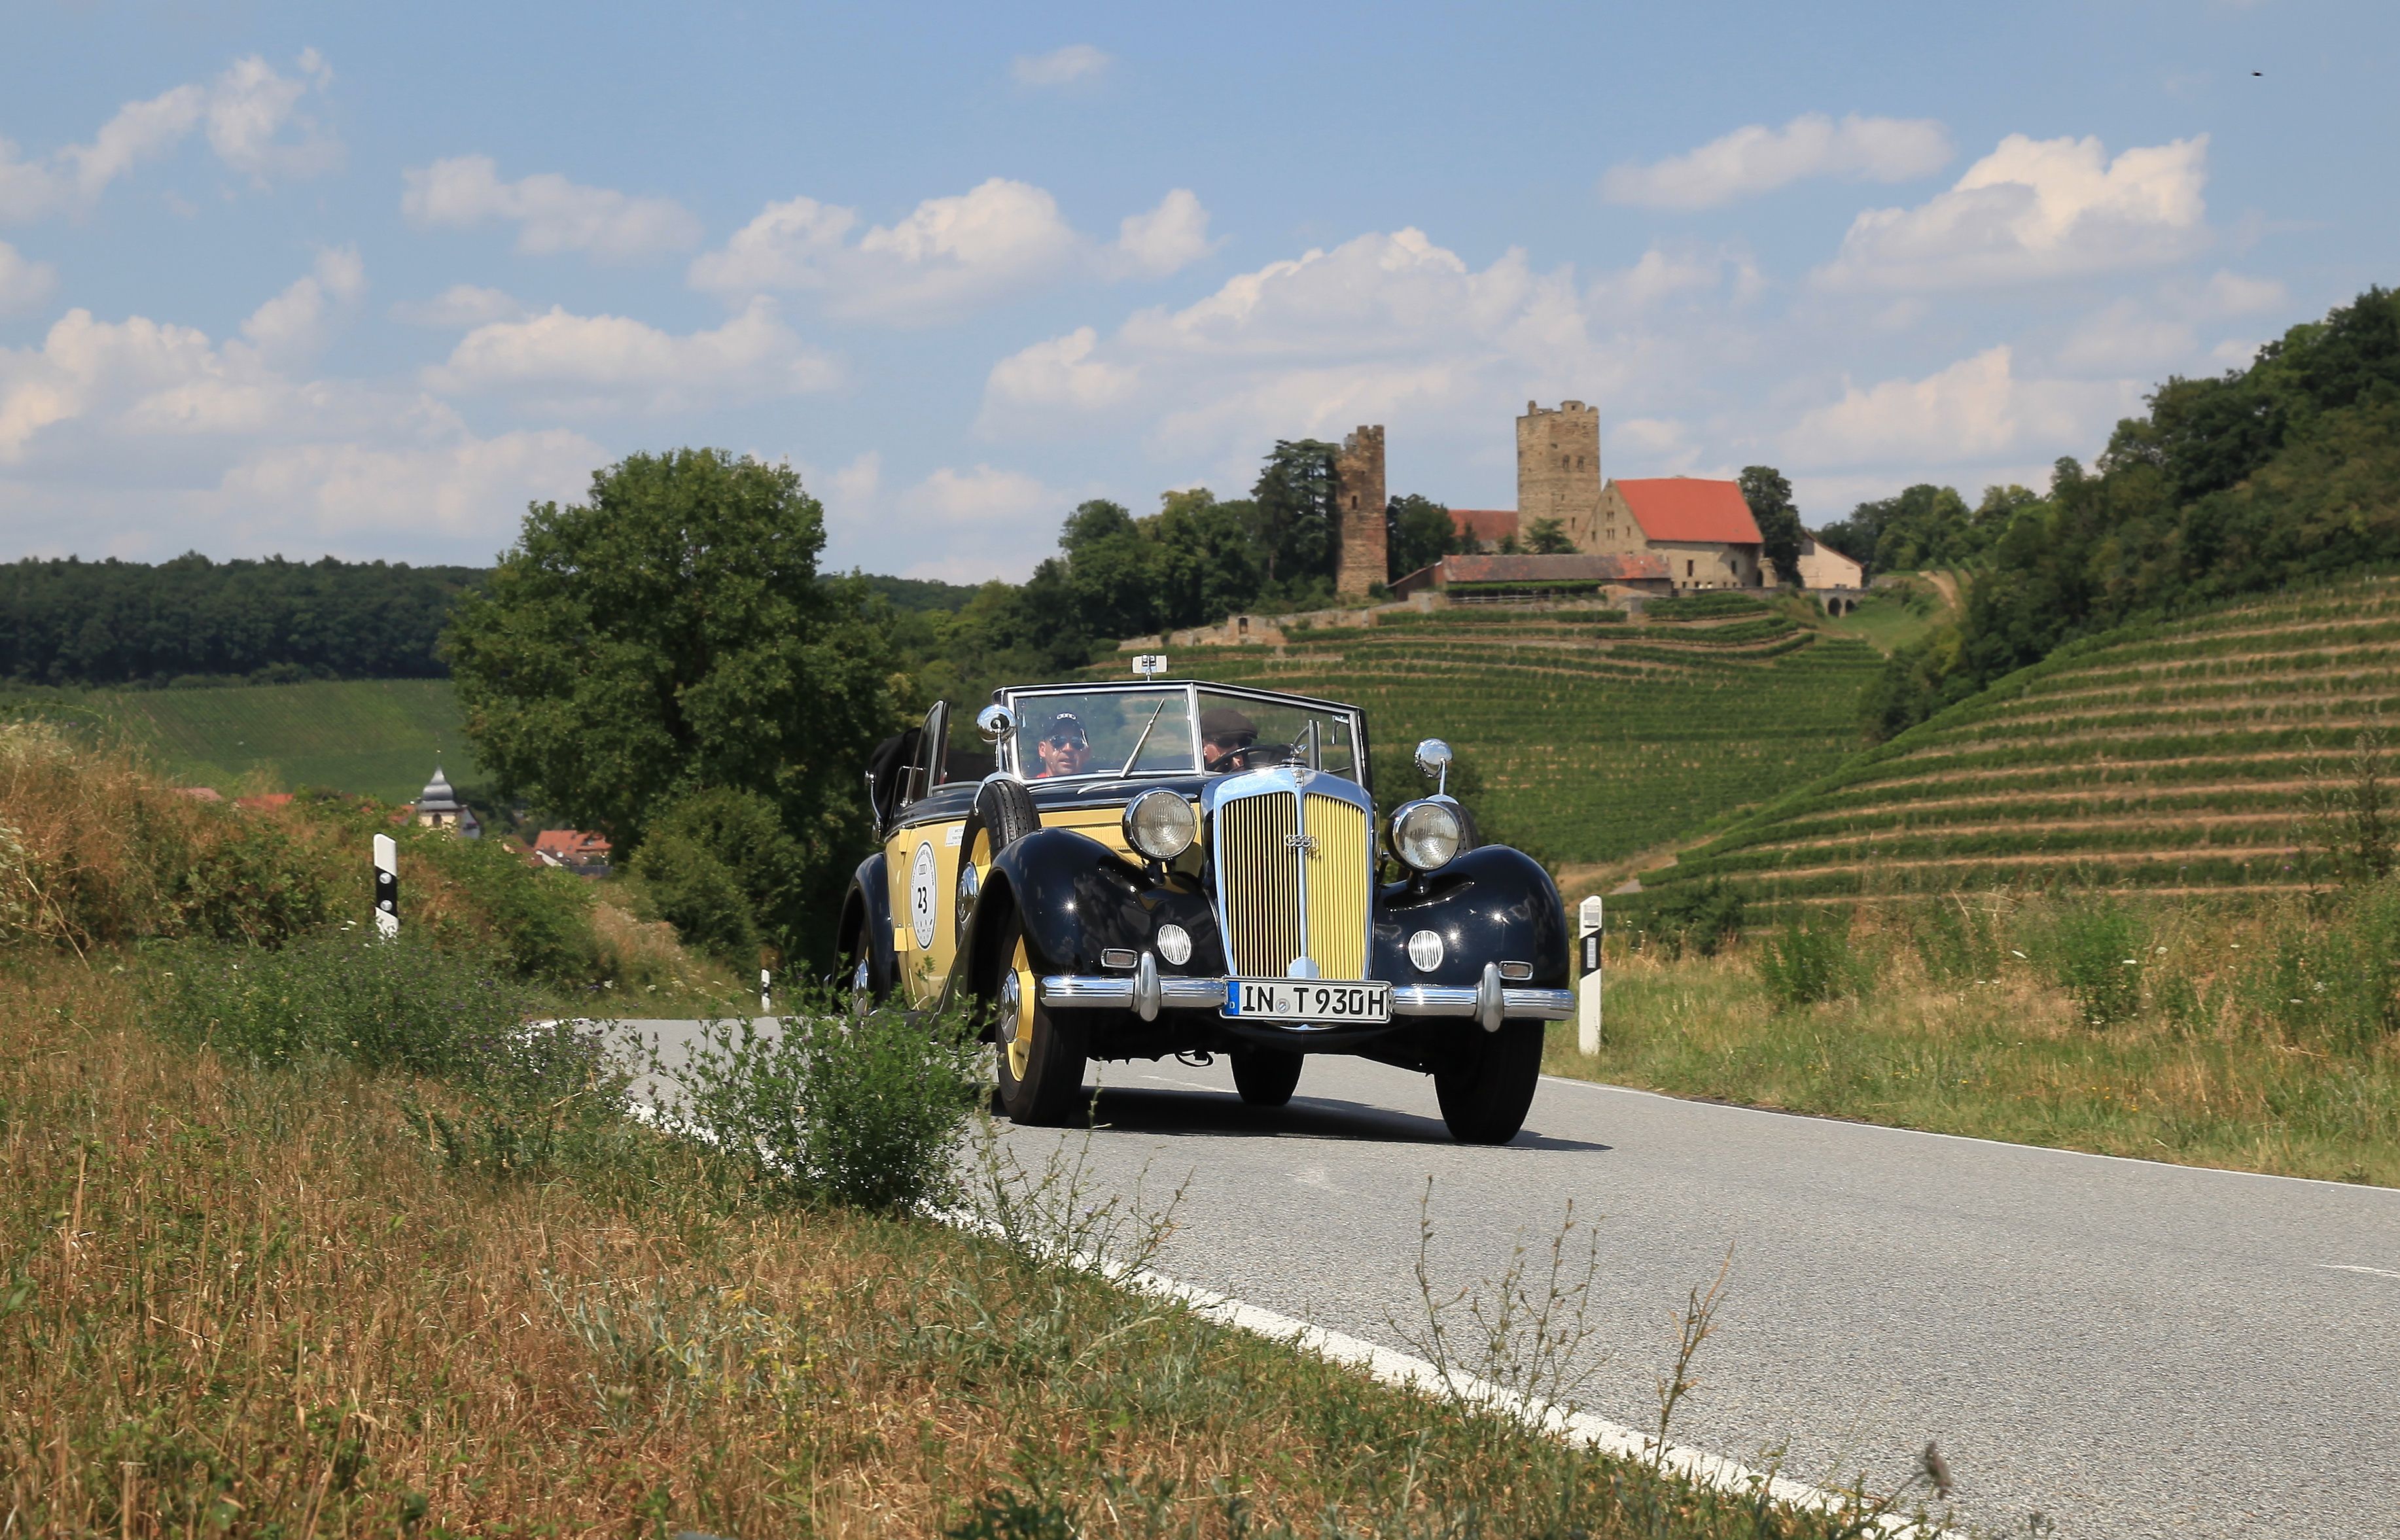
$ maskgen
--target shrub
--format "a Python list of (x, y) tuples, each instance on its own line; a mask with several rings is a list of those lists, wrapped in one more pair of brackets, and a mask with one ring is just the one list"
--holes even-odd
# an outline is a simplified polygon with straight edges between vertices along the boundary
[(823, 1201), (885, 1211), (909, 1207), (948, 1195), (954, 1151), (984, 1087), (975, 1036), (946, 1017), (920, 1021), (894, 1008), (852, 1014), (822, 1000), (797, 1003), (780, 1031), (763, 1030), (752, 1020), (707, 1022), (686, 1067), (674, 1072), (663, 1110), (666, 1119), (714, 1149), (743, 1187), (770, 1201)]
[(1768, 936), (1762, 944), (1755, 966), (1770, 998), (1779, 1007), (1789, 1009), (1866, 992), (1872, 986), (1872, 972), (1850, 946), (1851, 918), (1848, 911), (1830, 907), (1814, 907), (1786, 920), (1779, 934)]
[(2052, 913), (2045, 940), (2050, 967), (2056, 982), (2069, 992), (2087, 1024), (2103, 1028), (2132, 1020), (2140, 1007), (2143, 961), (2148, 945), (2148, 930), (2139, 916), (2111, 898), (2097, 898), (2066, 903)]
[(804, 949), (794, 946), (797, 928), (805, 924), (809, 867), (807, 853), (784, 825), (773, 806), (757, 794), (734, 788), (706, 788), (679, 798), (652, 823), (648, 839), (681, 840), (705, 853), (729, 873), (739, 889), (756, 936), (742, 949), (747, 954), (761, 941), (787, 953)]
[(759, 941), (757, 926), (737, 872), (695, 840), (683, 834), (666, 833), (647, 838), (628, 866), (646, 909), (675, 926), (679, 937), (725, 960), (740, 963), (755, 960)]
[(1992, 912), (1954, 900), (1931, 904), (1916, 917), (1913, 936), (1928, 976), (1940, 982), (1995, 978), (1998, 973), (2002, 951)]
[[(593, 930), (593, 899), (588, 883), (568, 871), (530, 865), (498, 837), (469, 840), (435, 829), (411, 828), (401, 836), (403, 852), (403, 902), (408, 922), (430, 927), (444, 943), (506, 958), (520, 975), (557, 984), (581, 983), (598, 973), (600, 959)], [(431, 880), (410, 886), (413, 866)]]
[(207, 1043), (221, 1053), (268, 1067), (286, 1067), (318, 1056), (347, 1059), (371, 1071), (398, 1070), (422, 1074), (513, 1074), (514, 1039), (539, 1003), (498, 959), (442, 948), (419, 929), (387, 942), (355, 930), (300, 941), (277, 950), (188, 944), (159, 954), (149, 1009), (152, 1025), (185, 1041)]
[(1699, 881), (1675, 884), (1649, 911), (1652, 927), (1671, 955), (1678, 955), (1687, 947), (1702, 956), (1713, 956), (1740, 932), (1748, 907), (1745, 894), (1719, 877)]

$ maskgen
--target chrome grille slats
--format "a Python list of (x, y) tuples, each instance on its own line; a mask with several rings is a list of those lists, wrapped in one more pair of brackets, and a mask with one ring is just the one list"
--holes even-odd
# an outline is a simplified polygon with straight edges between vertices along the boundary
[(1307, 955), (1316, 964), (1316, 976), (1332, 981), (1366, 978), (1368, 912), (1371, 881), (1371, 837), (1368, 811), (1346, 797), (1287, 786), (1263, 789), (1222, 800), (1212, 813), (1212, 847), (1229, 966), (1239, 977), (1287, 977), (1295, 960)]

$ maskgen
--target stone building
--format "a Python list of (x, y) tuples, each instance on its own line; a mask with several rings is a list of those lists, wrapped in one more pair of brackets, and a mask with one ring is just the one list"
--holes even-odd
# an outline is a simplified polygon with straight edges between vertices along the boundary
[[(1821, 543), (1810, 533), (1804, 529), (1800, 542), (1796, 575), (1798, 586), (1810, 591), (1845, 591), (1864, 592), (1864, 571), (1861, 564), (1842, 552)], [(1768, 563), (1769, 573), (1773, 573), (1773, 563)]]
[(1387, 579), (1387, 560), (1384, 429), (1378, 426), (1362, 426), (1345, 437), (1334, 466), (1334, 510), (1337, 520), (1336, 593), (1343, 597), (1360, 597)]
[(1453, 508), (1449, 511), (1454, 526), (1461, 538), (1471, 542), (1469, 552), (1495, 549), (1505, 540), (1520, 533), (1517, 510), (1480, 510)]
[(1649, 552), (1665, 558), (1677, 591), (1760, 587), (1766, 579), (1761, 558), (1762, 537), (1736, 482), (1673, 477), (1607, 482), (1601, 491), (1596, 544), (1578, 548), (1620, 552)]
[(1578, 401), (1563, 401), (1557, 409), (1544, 409), (1529, 400), (1527, 413), (1517, 419), (1518, 489), (1518, 531), (1521, 538), (1542, 520), (1557, 520), (1578, 552), (1602, 551), (1598, 539), (1602, 481), (1599, 412)]
[(443, 770), (437, 762), (436, 770), (413, 807), (414, 821), (421, 826), (449, 829), (468, 838), (480, 838), (480, 824), (470, 808), (458, 800)]

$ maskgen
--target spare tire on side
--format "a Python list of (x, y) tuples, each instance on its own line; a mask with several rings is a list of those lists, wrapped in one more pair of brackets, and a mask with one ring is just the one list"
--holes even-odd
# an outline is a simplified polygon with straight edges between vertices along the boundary
[(995, 774), (982, 782), (961, 832), (954, 917), (957, 936), (963, 938), (986, 874), (997, 853), (1042, 827), (1039, 815), (1027, 786), (1014, 779)]

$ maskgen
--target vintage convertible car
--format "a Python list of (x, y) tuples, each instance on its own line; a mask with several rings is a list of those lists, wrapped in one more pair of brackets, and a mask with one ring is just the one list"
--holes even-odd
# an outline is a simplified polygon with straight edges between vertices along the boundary
[(1306, 1054), (1349, 1053), (1432, 1074), (1448, 1129), (1461, 1142), (1504, 1143), (1520, 1129), (1537, 1081), (1544, 1023), (1571, 1014), (1569, 931), (1556, 889), (1541, 865), (1510, 848), (1477, 845), (1471, 816), (1446, 791), (1449, 748), (1427, 740), (1415, 760), (1436, 786), (1377, 818), (1362, 713), (1334, 702), (1202, 683), (1155, 680), (1003, 688), (977, 718), (989, 756), (951, 749), (948, 703), (878, 750), (868, 778), (883, 847), (858, 868), (839, 935), (852, 989), (866, 997), (899, 994), (910, 1007), (963, 1006), (982, 1017), (995, 1043), (1001, 1105), (1017, 1122), (1057, 1124), (1080, 1111), (1086, 1061), (1224, 1052), (1245, 1101), (1279, 1106), (1291, 1097)]

